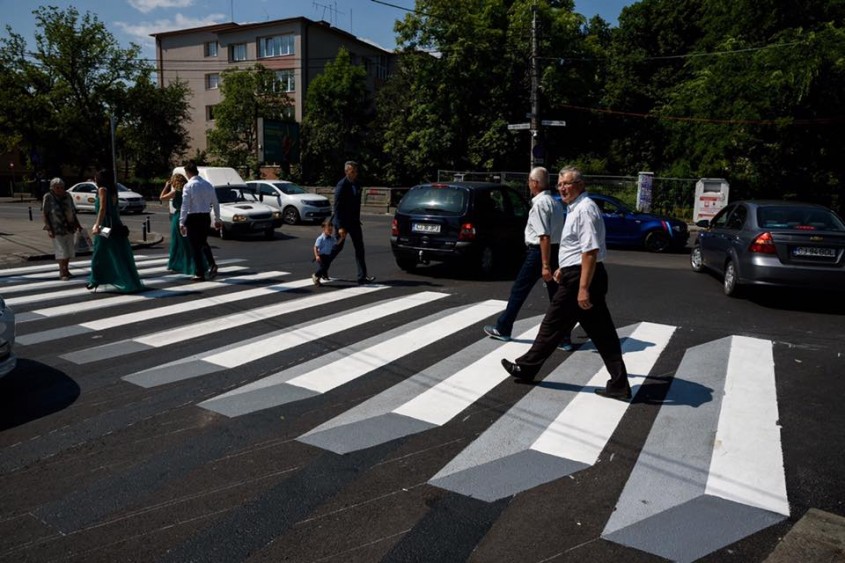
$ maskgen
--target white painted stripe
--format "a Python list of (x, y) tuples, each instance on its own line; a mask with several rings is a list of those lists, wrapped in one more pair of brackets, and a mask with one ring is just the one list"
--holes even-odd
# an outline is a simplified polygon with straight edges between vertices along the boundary
[[(267, 295), (275, 294), (304, 287), (312, 283), (310, 279), (294, 282), (282, 283), (270, 286), (239, 291), (145, 310), (87, 322), (78, 325), (93, 331), (104, 330), (134, 323), (152, 318), (158, 319), (177, 314), (235, 302)], [(219, 286), (228, 286), (234, 284), (244, 284), (285, 275), (289, 272), (277, 271), (272, 271), (254, 275), (231, 278)]]
[[(73, 303), (30, 311), (29, 318), (36, 315), (40, 318), (52, 318), (86, 311), (95, 310), (131, 303), (154, 299), (175, 294), (226, 286), (227, 284), (221, 281), (213, 281), (199, 282), (167, 288), (128, 294), (120, 294), (79, 303)], [(146, 287), (155, 286), (188, 279), (183, 274), (172, 274), (161, 277), (143, 280)], [(219, 268), (219, 273), (224, 275), (247, 269), (241, 266)], [(79, 296), (80, 292), (76, 290), (65, 296)], [(83, 295), (89, 295), (87, 289)]]
[(257, 340), (226, 351), (204, 357), (203, 361), (228, 368), (235, 367), (299, 345), (307, 343), (341, 332), (368, 322), (447, 297), (448, 294), (436, 292), (421, 292), (421, 293), (390, 300), (368, 308), (365, 312), (354, 312), (329, 319), (264, 339)]
[[(58, 266), (54, 266), (52, 271), (15, 276), (4, 278), (0, 278), (0, 283), (12, 283), (18, 281), (25, 282), (35, 280), (44, 280), (58, 277)], [(136, 266), (140, 272), (142, 268), (159, 265), (167, 264), (169, 258), (165, 258), (150, 260), (143, 262), (136, 260)], [(90, 260), (85, 267), (75, 269), (72, 273), (79, 274), (84, 273), (86, 274), (90, 272)], [(4, 292), (6, 291), (4, 287)]]
[(781, 445), (772, 345), (771, 341), (733, 335), (724, 392), (705, 493), (732, 501), (789, 516), (790, 512), (786, 491), (785, 476)]
[(501, 365), (501, 359), (517, 357), (525, 353), (535, 338), (540, 325), (538, 324), (529, 330), (519, 335), (516, 340), (507, 343), (414, 398), (393, 410), (394, 413), (410, 417), (437, 425), (443, 425), (510, 376)]
[(349, 382), (416, 350), (431, 343), (442, 339), (466, 327), (500, 312), (503, 302), (499, 300), (488, 300), (396, 337), (346, 357), (333, 363), (287, 381), (288, 384), (323, 393)]
[[(6, 278), (14, 277), (41, 272), (55, 272), (57, 276), (57, 265), (54, 263), (51, 264), (4, 269), (0, 269), (0, 283), (6, 283), (10, 280)], [(168, 259), (166, 255), (155, 255), (151, 256), (135, 254), (134, 257), (136, 264), (140, 261), (147, 260), (156, 260), (162, 258)], [(87, 268), (90, 264), (90, 257), (89, 259), (74, 261), (69, 263), (69, 268), (74, 269)]]
[[(606, 445), (628, 407), (628, 403), (599, 397), (591, 391), (578, 394), (532, 445), (531, 449), (558, 457), (593, 465)], [(667, 345), (676, 327), (642, 322), (623, 344), (623, 355), (634, 395)], [(604, 387), (609, 377), (606, 368), (602, 368), (589, 380), (588, 387)]]
[[(378, 285), (347, 288), (329, 293), (323, 293), (258, 308), (216, 318), (211, 320), (180, 327), (142, 336), (131, 340), (152, 347), (160, 347), (201, 337), (213, 333), (230, 330), (240, 326), (269, 319), (320, 305), (331, 303), (385, 289), (388, 286)], [(310, 279), (299, 281), (303, 286), (312, 283)]]

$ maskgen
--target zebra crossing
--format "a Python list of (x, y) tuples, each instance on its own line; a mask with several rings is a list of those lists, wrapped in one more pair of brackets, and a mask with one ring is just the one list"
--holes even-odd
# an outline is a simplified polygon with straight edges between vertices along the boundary
[[(231, 419), (328, 394), (412, 355), (421, 348), (442, 346), (457, 334), (478, 327), (504, 309), (505, 301), (491, 299), (454, 306), (448, 293), (378, 284), (350, 287), (329, 285), (312, 293), (310, 278), (289, 280), (287, 271), (251, 272), (237, 260), (222, 261), (218, 280), (187, 284), (187, 277), (165, 273), (162, 256), (137, 256), (138, 269), (150, 290), (136, 295), (90, 294), (83, 288), (49, 279), (56, 276), (39, 266), (0, 272), (0, 292), (18, 313), (18, 356), (25, 356), (27, 347), (118, 330), (126, 337), (96, 345), (93, 339), (56, 355), (57, 359), (82, 367), (106, 361), (124, 382), (156, 393), (158, 388), (231, 370), (244, 375), (260, 360), (273, 361), (303, 346), (368, 324), (400, 317), (404, 320), (382, 331), (266, 375), (262, 372), (239, 385), (196, 399), (196, 408)], [(733, 336), (686, 350), (632, 471), (602, 534), (603, 539), (673, 560), (695, 560), (789, 517), (780, 434), (771, 341)], [(492, 503), (595, 466), (631, 405), (604, 399), (591, 392), (609, 378), (600, 358), (589, 342), (557, 364), (548, 375), (428, 479), (429, 486)], [(297, 441), (341, 456), (446, 426), (508, 379), (498, 360), (519, 356), (533, 342), (541, 317), (518, 321), (512, 342), (503, 343), (483, 337), (430, 365), (412, 365), (407, 377), (297, 436)], [(677, 327), (643, 321), (618, 329), (635, 398), (664, 352), (671, 347)], [(225, 330), (232, 341), (172, 360), (181, 343), (198, 343)], [(329, 304), (334, 311), (302, 322), (285, 320)], [(255, 336), (245, 329), (271, 320), (284, 326)], [(167, 329), (135, 328), (143, 320), (172, 318)], [(130, 360), (151, 349), (160, 351), (139, 369)], [(76, 319), (77, 315), (112, 311), (116, 314), (94, 319)], [(191, 312), (220, 311), (214, 318), (191, 319)], [(274, 296), (285, 297), (282, 301), (266, 304)], [(238, 312), (226, 312), (226, 306), (238, 306)], [(86, 266), (72, 263), (75, 273)]]

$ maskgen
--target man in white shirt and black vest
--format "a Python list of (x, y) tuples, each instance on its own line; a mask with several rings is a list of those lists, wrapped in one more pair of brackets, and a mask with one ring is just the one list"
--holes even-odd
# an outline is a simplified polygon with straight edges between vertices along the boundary
[(523, 380), (532, 380), (575, 321), (579, 322), (599, 352), (611, 377), (604, 388), (594, 390), (601, 396), (621, 400), (631, 400), (631, 390), (616, 329), (606, 303), (608, 280), (603, 261), (606, 255), (605, 227), (600, 209), (587, 195), (581, 173), (577, 168), (565, 168), (559, 173), (558, 189), (568, 210), (560, 243), (559, 268), (553, 275), (559, 285), (542, 322), (537, 336), (530, 350), (514, 362), (503, 359), (501, 364), (511, 375)]

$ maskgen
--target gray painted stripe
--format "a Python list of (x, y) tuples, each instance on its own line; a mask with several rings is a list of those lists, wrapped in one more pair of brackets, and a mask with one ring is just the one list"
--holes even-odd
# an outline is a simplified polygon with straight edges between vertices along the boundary
[[(731, 544), (783, 520), (785, 516), (711, 496), (702, 496), (643, 520), (637, 524), (609, 534), (603, 534), (603, 538), (616, 543), (654, 554), (666, 559), (683, 563), (695, 561), (718, 549)], [(640, 504), (648, 504), (645, 498)]]
[(734, 343), (732, 336), (689, 349), (683, 358), (635, 466), (602, 535), (606, 539), (677, 561), (692, 561), (784, 519), (786, 516), (706, 494), (708, 480), (710, 476), (716, 432), (723, 409), (726, 377)]
[[(287, 382), (303, 375), (317, 373), (322, 369), (342, 361), (347, 358), (406, 335), (412, 331), (437, 323), (450, 316), (465, 313), (479, 305), (469, 305), (443, 310), (413, 322), (377, 335), (360, 342), (277, 373), (199, 404), (203, 408), (229, 416), (238, 416), (298, 400), (301, 387), (287, 384)], [(371, 371), (383, 366), (386, 362), (378, 356), (371, 359)], [(269, 393), (272, 388), (275, 398), (271, 401), (261, 398), (261, 392)], [(454, 332), (455, 327), (443, 329), (443, 338)], [(433, 344), (433, 340), (417, 346), (417, 348)], [(486, 302), (486, 306), (490, 306), (492, 302)], [(497, 302), (500, 306), (505, 303)]]
[(364, 449), (391, 441), (398, 437), (415, 434), (436, 427), (436, 425), (393, 413), (378, 416), (362, 420), (345, 426), (328, 429), (316, 434), (301, 436), (298, 441), (319, 447), (340, 454), (344, 454)]

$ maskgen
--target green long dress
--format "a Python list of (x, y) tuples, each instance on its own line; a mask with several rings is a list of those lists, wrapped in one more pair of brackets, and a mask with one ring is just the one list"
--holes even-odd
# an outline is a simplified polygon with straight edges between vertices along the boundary
[[(169, 270), (189, 275), (195, 275), (195, 265), (191, 248), (186, 237), (182, 236), (179, 228), (180, 212), (182, 204), (182, 192), (177, 190), (172, 201), (175, 212), (171, 218), (170, 241), (168, 267)], [(205, 257), (203, 257), (203, 263), (205, 268)]]
[[(145, 288), (139, 276), (134, 260), (134, 256), (128, 239), (112, 236), (107, 238), (97, 235), (94, 239), (91, 268), (88, 280), (89, 285), (95, 286), (112, 285), (117, 291), (127, 293), (141, 291)], [(119, 213), (119, 209), (116, 198), (106, 197), (107, 205), (102, 226), (109, 226), (113, 229), (122, 224)], [(99, 213), (100, 201), (99, 196), (95, 203), (95, 213)]]

